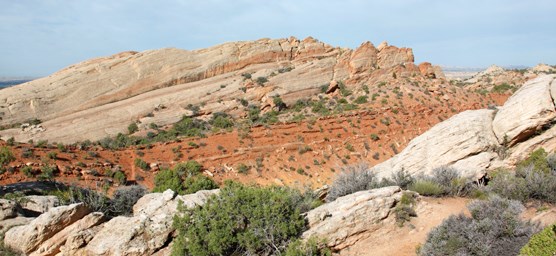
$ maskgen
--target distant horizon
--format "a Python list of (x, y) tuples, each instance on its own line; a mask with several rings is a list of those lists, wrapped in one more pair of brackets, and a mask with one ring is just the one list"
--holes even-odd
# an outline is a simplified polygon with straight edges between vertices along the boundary
[(127, 50), (141, 51), (171, 47), (190, 50), (205, 48), (228, 42), (256, 40), (262, 38), (286, 38), (292, 35), (300, 39), (311, 36), (330, 45), (356, 49), (362, 42), (369, 41), (376, 45), (386, 40), (393, 46), (413, 48), (416, 63), (429, 62), (435, 65), (465, 67), (487, 67), (493, 64), (500, 66), (534, 66), (540, 63), (556, 65), (556, 34), (551, 32), (556, 21), (556, 2), (549, 0), (534, 0), (530, 1), (504, 0), (481, 1), (477, 0), (434, 1), (416, 0), (369, 1), (357, 0), (336, 1), (294, 0), (263, 1), (249, 0), (228, 1), (220, 0), (199, 1), (185, 0), (168, 0), (161, 2), (124, 0), (118, 1), (101, 0), (95, 1), (74, 0), (69, 2), (60, 0), (42, 1), (38, 0), (16, 1), (0, 0), (0, 76), (24, 76), (43, 77), (76, 63), (97, 57), (107, 56)]

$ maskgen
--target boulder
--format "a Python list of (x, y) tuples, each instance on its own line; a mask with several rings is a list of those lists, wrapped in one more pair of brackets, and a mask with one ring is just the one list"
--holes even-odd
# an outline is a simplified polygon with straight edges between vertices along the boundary
[(102, 228), (87, 245), (84, 249), (87, 255), (149, 255), (165, 247), (170, 239), (174, 230), (172, 225), (173, 217), (177, 212), (178, 202), (182, 201), (185, 207), (193, 207), (197, 205), (204, 204), (211, 195), (218, 193), (219, 190), (201, 191), (193, 194), (178, 196), (172, 190), (168, 190), (162, 193), (152, 193), (144, 196), (133, 206), (133, 216), (129, 217), (122, 216), (116, 217), (104, 224)]
[(336, 250), (340, 250), (353, 244), (367, 235), (380, 227), (382, 221), (392, 214), (392, 210), (400, 200), (402, 195), (402, 190), (396, 186), (391, 186), (365, 191), (358, 192), (338, 198), (334, 201), (323, 205), (312, 210), (307, 213), (307, 218), (309, 229), (302, 234), (303, 239), (307, 239), (314, 236), (320, 238), (327, 240), (327, 245)]
[(18, 216), (19, 217), (11, 218), (0, 221), (0, 234), (4, 234), (5, 233), (12, 228), (18, 226), (26, 225), (34, 219), (35, 218), (30, 217), (26, 217)]
[(87, 245), (102, 228), (102, 224), (101, 224), (69, 235), (66, 240), (65, 244), (60, 247), (60, 253), (57, 254), (57, 256), (67, 256), (82, 255), (86, 255), (84, 251), (83, 247)]
[[(486, 159), (491, 159), (497, 156), (493, 154), (480, 154), (489, 151), (498, 145), (498, 141), (491, 129), (492, 121), (495, 111), (484, 109), (482, 110), (466, 111), (456, 115), (436, 125), (426, 132), (412, 140), (404, 150), (397, 155), (384, 162), (377, 165), (371, 169), (380, 177), (389, 177), (395, 172), (403, 169), (413, 175), (423, 174), (427, 175), (431, 174), (432, 170), (437, 167), (456, 164), (460, 168), (463, 176), (473, 178), (477, 178), (483, 175), (485, 171), (484, 167), (489, 164)], [(473, 159), (480, 161), (463, 161), (467, 158), (477, 156)]]
[(12, 228), (6, 232), (4, 239), (4, 244), (8, 247), (22, 253), (28, 254), (34, 251), (39, 245), (53, 236), (58, 232), (87, 215), (91, 211), (82, 203), (81, 203), (53, 208), (30, 222), (29, 224)]
[(17, 206), (16, 202), (9, 200), (4, 199), (0, 199), (0, 221), (3, 220), (16, 217), (17, 215)]
[(59, 199), (55, 196), (43, 196), (31, 195), (29, 196), (25, 196), (23, 201), (20, 204), (23, 209), (28, 210), (39, 213), (44, 213), (48, 211), (48, 210), (57, 206), (59, 206)]
[(553, 82), (555, 77), (554, 75), (543, 75), (526, 83), (510, 97), (497, 113), (492, 123), (494, 132), (500, 143), (506, 143), (509, 147), (525, 140), (544, 128), (544, 126), (553, 122), (556, 117), (556, 112), (551, 94)]
[(104, 221), (104, 214), (99, 212), (94, 212), (87, 215), (83, 218), (79, 220), (68, 226), (44, 242), (39, 246), (37, 250), (30, 254), (30, 256), (51, 256), (55, 255), (60, 251), (60, 247), (65, 244), (67, 239), (74, 234), (78, 234), (83, 231), (88, 229), (101, 223)]

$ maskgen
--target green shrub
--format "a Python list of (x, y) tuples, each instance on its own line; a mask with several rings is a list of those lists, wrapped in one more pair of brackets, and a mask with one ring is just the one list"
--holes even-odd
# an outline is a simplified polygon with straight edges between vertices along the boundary
[(534, 151), (530, 154), (528, 158), (521, 162), (517, 165), (517, 169), (528, 167), (529, 165), (533, 165), (535, 170), (538, 170), (547, 173), (548, 173), (552, 170), (548, 164), (547, 157), (548, 155), (543, 148), (539, 148), (539, 149)]
[(368, 102), (367, 98), (368, 100), (368, 97), (366, 96), (361, 96), (357, 97), (354, 101), (354, 103), (359, 104), (363, 104)]
[(11, 151), (8, 147), (1, 147), (0, 150), (0, 166), (4, 166), (15, 160), (17, 160), (16, 159)]
[(552, 256), (556, 255), (556, 224), (551, 225), (545, 228), (540, 232), (532, 236), (528, 243), (520, 250), (520, 255), (527, 256)]
[(134, 122), (130, 124), (129, 123), (127, 130), (128, 128), (128, 133), (131, 134), (132, 134), (138, 131), (139, 129), (136, 123)]
[(181, 176), (190, 177), (192, 177), (200, 173), (202, 169), (202, 165), (196, 161), (192, 160), (189, 161), (180, 163), (179, 163), (175, 165), (173, 169)]
[(47, 158), (52, 159), (57, 159), (57, 153), (53, 151), (51, 151), (47, 153)]
[(404, 225), (405, 222), (410, 221), (411, 216), (412, 217), (416, 217), (417, 215), (414, 209), (416, 203), (415, 198), (416, 194), (411, 192), (404, 192), (399, 202), (394, 209), (395, 216), (396, 222), (400, 227)]
[(156, 174), (154, 182), (155, 188), (154, 186), (153, 192), (162, 192), (168, 189), (170, 189), (180, 194), (184, 193), (183, 192), (183, 187), (182, 180), (176, 171), (172, 169), (163, 169)]
[(214, 195), (202, 206), (197, 206), (192, 209), (184, 209), (183, 204), (180, 208), (181, 213), (174, 218), (174, 226), (179, 233), (174, 241), (172, 255), (279, 255), (285, 251), (290, 240), (298, 238), (305, 228), (305, 221), (301, 209), (303, 204), (302, 195), (297, 191), (284, 187), (251, 187), (232, 182), (228, 182), (218, 195)]
[(218, 188), (218, 184), (211, 179), (205, 176), (201, 175), (198, 175), (188, 178), (187, 177), (183, 183), (184, 189), (185, 187), (184, 194), (190, 194), (198, 192), (196, 191), (205, 190), (216, 189)]
[(30, 166), (24, 166), (21, 170), (22, 172), (25, 176), (31, 178), (29, 177), (34, 177), (34, 173), (32, 167)]
[(217, 112), (213, 114), (212, 118), (209, 122), (212, 126), (217, 128), (224, 129), (232, 128), (234, 124), (232, 119), (228, 114), (221, 112)]
[(243, 174), (247, 174), (249, 171), (251, 167), (244, 164), (245, 163), (241, 163), (237, 166), (238, 172), (238, 173)]
[(418, 180), (414, 182), (416, 183), (411, 184), (408, 188), (409, 190), (414, 191), (424, 196), (440, 196), (444, 194), (444, 191), (440, 184), (430, 180)]
[(429, 233), (426, 241), (419, 251), (419, 255), (517, 255), (521, 247), (526, 244), (532, 234), (536, 231), (536, 227), (532, 224), (521, 220), (519, 216), (523, 209), (523, 205), (517, 201), (510, 200), (501, 198), (497, 196), (493, 196), (487, 200), (476, 200), (467, 205), (472, 217), (468, 217), (463, 214), (453, 215), (447, 219), (439, 226), (435, 228)]
[(140, 158), (136, 158), (134, 161), (134, 165), (139, 168), (140, 168), (145, 171), (147, 171), (151, 168), (150, 167), (147, 162), (146, 162)]
[(263, 85), (267, 82), (268, 82), (268, 79), (265, 77), (257, 77), (255, 81), (258, 84), (262, 86)]
[(332, 251), (326, 247), (324, 241), (319, 241), (312, 237), (308, 241), (304, 241), (300, 239), (297, 239), (289, 243), (287, 248), (283, 255), (288, 256), (332, 256)]
[(122, 173), (124, 172), (118, 170), (113, 174), (113, 178), (120, 184), (126, 184), (127, 180), (125, 173)]
[(218, 185), (211, 179), (200, 174), (201, 173), (202, 165), (195, 161), (189, 161), (177, 164), (171, 169), (162, 169), (155, 177), (155, 186), (152, 192), (162, 192), (168, 189), (170, 189), (180, 194), (187, 194), (194, 193), (200, 190), (205, 190), (218, 188)]
[(41, 175), (40, 173), (37, 177), (38, 180), (43, 181), (49, 181), (53, 179), (54, 179), (54, 173), (57, 167), (55, 166), (49, 165), (45, 165), (41, 167)]

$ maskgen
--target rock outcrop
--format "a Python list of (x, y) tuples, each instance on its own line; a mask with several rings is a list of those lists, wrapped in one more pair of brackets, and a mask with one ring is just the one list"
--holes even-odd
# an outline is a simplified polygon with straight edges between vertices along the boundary
[(334, 201), (323, 205), (312, 210), (307, 213), (307, 217), (309, 229), (302, 234), (304, 238), (316, 237), (323, 238), (327, 241), (327, 245), (336, 250), (340, 250), (353, 244), (384, 224), (383, 221), (390, 216), (392, 216), (393, 210), (402, 197), (402, 190), (395, 186), (365, 191), (358, 192), (338, 198)]
[[(503, 166), (510, 166), (518, 160), (523, 158), (533, 150), (541, 145), (550, 151), (556, 149), (556, 131), (553, 125), (556, 121), (556, 109), (553, 95), (556, 91), (556, 75), (542, 75), (524, 84), (505, 104), (497, 109), (487, 109), (462, 112), (436, 125), (426, 132), (412, 140), (404, 150), (390, 159), (370, 169), (380, 177), (389, 177), (395, 172), (404, 170), (414, 175), (429, 175), (435, 167), (452, 166), (459, 170), (463, 176), (474, 178), (480, 178), (490, 169)], [(511, 156), (505, 160), (506, 154)], [(501, 150), (507, 153), (499, 154)]]
[(556, 94), (556, 83), (553, 76), (541, 76), (522, 86), (504, 105), (497, 113), (492, 123), (494, 132), (500, 143), (506, 143), (510, 146), (527, 139), (533, 134), (542, 129), (553, 122), (556, 117), (556, 112), (553, 98), (553, 94)]
[[(237, 116), (239, 105), (236, 99), (244, 98), (251, 103), (259, 103), (264, 107), (263, 100), (278, 95), (288, 104), (300, 99), (315, 96), (320, 92), (320, 87), (340, 80), (347, 86), (367, 83), (374, 84), (377, 79), (392, 78), (392, 72), (420, 75), (419, 68), (413, 63), (414, 57), (411, 49), (391, 46), (385, 43), (377, 48), (368, 41), (355, 50), (333, 47), (312, 38), (301, 39), (289, 38), (275, 40), (265, 39), (249, 42), (232, 42), (204, 49), (190, 51), (171, 48), (141, 52), (126, 52), (107, 57), (89, 60), (68, 67), (49, 76), (16, 86), (3, 89), (0, 95), (0, 125), (14, 125), (35, 118), (44, 122), (31, 130), (29, 125), (0, 131), (2, 137), (14, 137), (17, 141), (44, 140), (68, 143), (87, 139), (96, 140), (125, 131), (130, 122), (139, 122), (141, 127), (153, 123), (163, 126), (177, 122), (183, 115), (193, 115), (186, 105), (203, 105), (201, 113), (208, 114), (218, 111), (225, 111)], [(267, 81), (261, 87), (255, 80), (263, 76)], [(433, 74), (439, 77), (439, 73), (434, 69)]]
[(29, 254), (34, 251), (43, 243), (68, 226), (79, 220), (91, 211), (81, 203), (54, 208), (36, 218), (26, 225), (14, 227), (10, 229), (5, 233), (4, 242), (5, 245), (21, 253)]
[[(1, 201), (7, 219), (0, 221), (0, 233), (5, 234), (4, 242), (7, 247), (27, 255), (35, 256), (106, 255), (169, 255), (170, 251), (168, 247), (174, 235), (174, 229), (172, 225), (173, 217), (177, 212), (178, 205), (180, 201), (186, 208), (204, 204), (209, 197), (219, 192), (219, 190), (201, 191), (194, 194), (180, 196), (170, 190), (160, 193), (153, 193), (145, 195), (133, 206), (133, 216), (118, 216), (108, 221), (101, 212), (92, 212), (81, 203), (64, 206), (54, 207), (35, 218), (22, 217), (16, 210), (16, 203), (8, 200)], [(37, 195), (37, 201), (44, 201)], [(49, 201), (48, 195), (44, 200)], [(16, 213), (12, 214), (12, 207)]]
[(129, 217), (121, 216), (114, 218), (103, 225), (93, 238), (82, 251), (87, 255), (150, 255), (163, 248), (171, 239), (171, 234), (174, 230), (172, 226), (173, 217), (177, 212), (178, 202), (182, 202), (186, 208), (204, 204), (208, 198), (220, 190), (202, 191), (190, 195), (178, 196), (172, 190), (168, 190), (163, 193), (157, 193), (147, 194), (136, 203), (133, 208), (134, 209), (133, 216)]

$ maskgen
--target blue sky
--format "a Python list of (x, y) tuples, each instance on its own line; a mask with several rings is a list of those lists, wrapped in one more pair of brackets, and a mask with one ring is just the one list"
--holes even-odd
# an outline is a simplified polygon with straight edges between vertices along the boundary
[(556, 65), (556, 1), (552, 0), (404, 0), (374, 1), (352, 0), (317, 1), (301, 0), (192, 0), (133, 1), (129, 0), (0, 0), (0, 76), (45, 76), (71, 64), (91, 58), (129, 50), (138, 51), (168, 47), (187, 49), (199, 49), (230, 41), (251, 40), (267, 37), (280, 38), (295, 36), (301, 39), (310, 36), (332, 45), (353, 48), (365, 41), (371, 41), (376, 45), (385, 40), (393, 45), (413, 48), (417, 62), (428, 61), (434, 64), (453, 66), (482, 67), (492, 64), (505, 65), (534, 65), (541, 62)]

